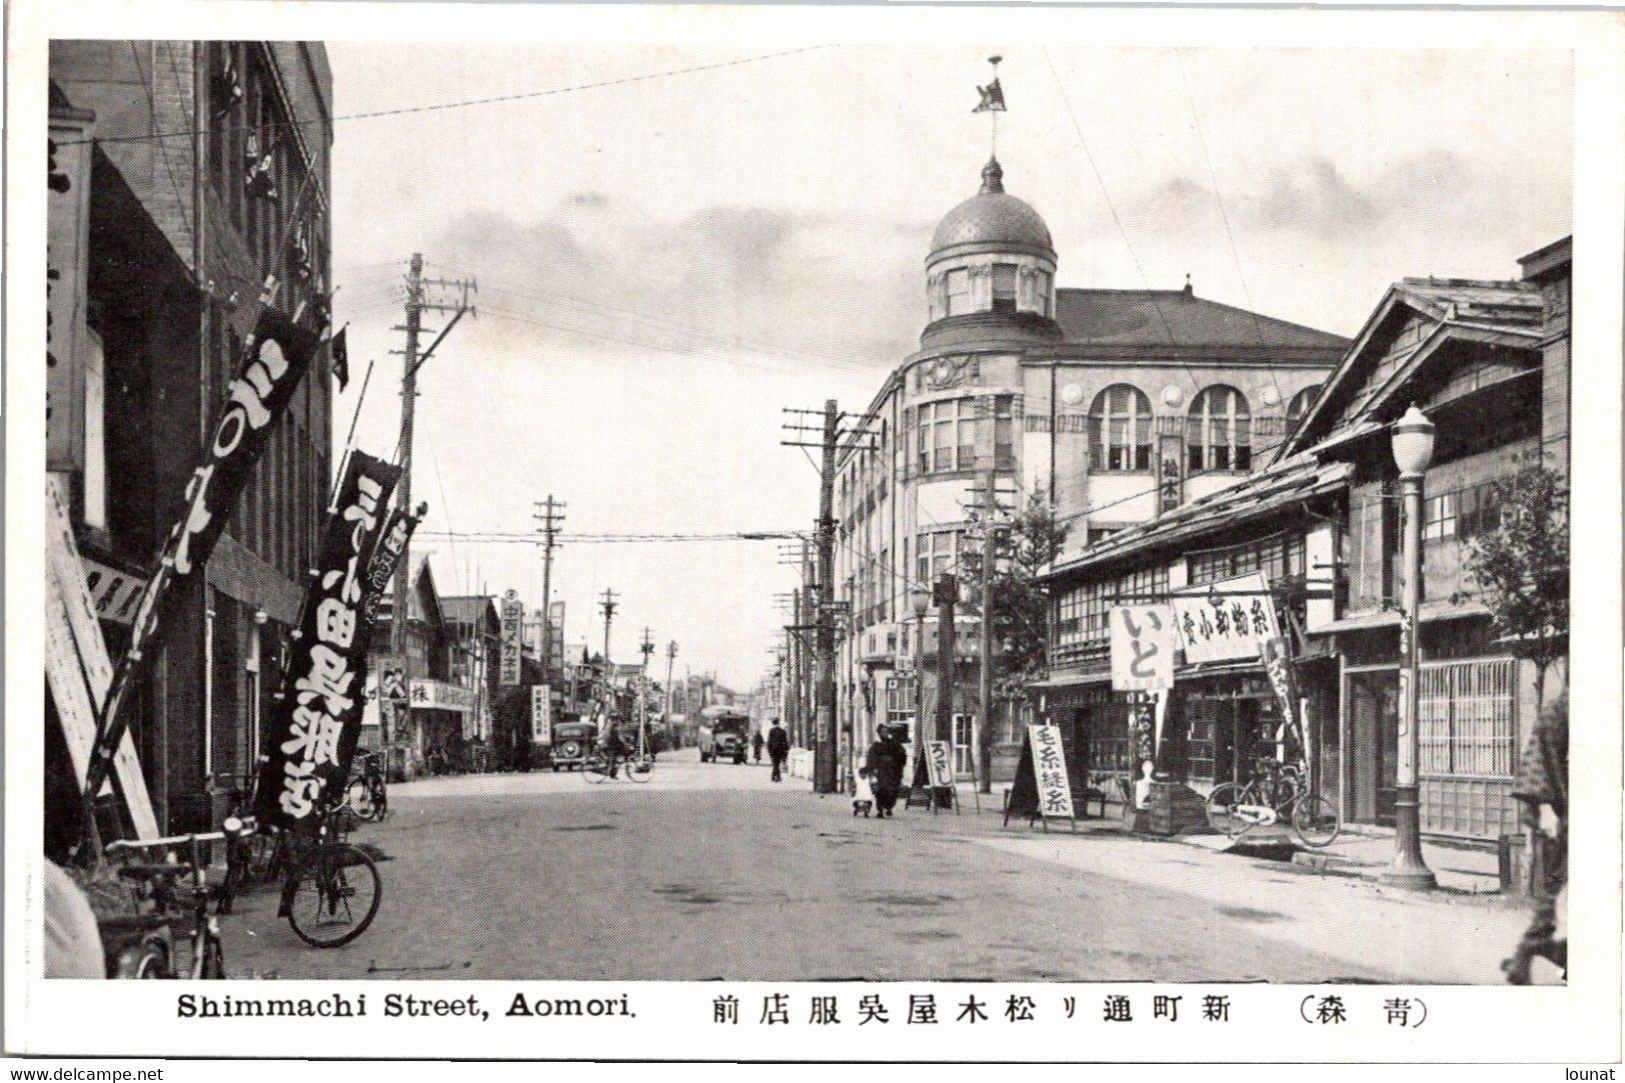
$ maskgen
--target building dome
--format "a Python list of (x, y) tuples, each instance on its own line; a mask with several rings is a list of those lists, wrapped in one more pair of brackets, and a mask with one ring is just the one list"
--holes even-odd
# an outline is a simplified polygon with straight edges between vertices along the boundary
[(943, 218), (933, 234), (931, 249), (933, 259), (945, 250), (973, 245), (984, 250), (993, 249), (1021, 251), (1028, 250), (1054, 255), (1050, 231), (1039, 213), (1026, 202), (1003, 191), (1003, 172), (996, 159), (990, 159), (982, 172), (983, 183), (978, 194), (958, 204)]

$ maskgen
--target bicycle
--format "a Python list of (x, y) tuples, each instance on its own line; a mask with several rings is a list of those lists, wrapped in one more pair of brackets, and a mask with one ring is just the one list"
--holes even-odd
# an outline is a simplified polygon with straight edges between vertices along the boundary
[(322, 810), (313, 836), (294, 836), (294, 859), (283, 884), (278, 913), (301, 939), (315, 948), (341, 947), (362, 934), (375, 918), (382, 898), (381, 878), (371, 857), (344, 839), (343, 818), (348, 812), (341, 803)]
[[(225, 979), (224, 953), (217, 916), (208, 912), (210, 900), (218, 903), (216, 913), (228, 913), (231, 888), (229, 870), (226, 884), (210, 887), (202, 844), (223, 841), (229, 846), (247, 829), (235, 817), (226, 819), (222, 832), (186, 835), (142, 841), (117, 839), (105, 848), (109, 856), (164, 847), (188, 846), (190, 862), (133, 863), (117, 866), (118, 877), (145, 885), (152, 897), (155, 913), (139, 918), (140, 939), (137, 945), (120, 953), (113, 976), (143, 980), (176, 978), (173, 960), (173, 941), (167, 913), (183, 905), (190, 907), (192, 922), (190, 937), (191, 951), (187, 976), (195, 980)], [(190, 873), (192, 884), (183, 887), (178, 881)]]
[(1282, 764), (1272, 760), (1261, 760), (1256, 762), (1253, 777), (1244, 785), (1228, 782), (1217, 785), (1206, 799), (1208, 823), (1232, 839), (1238, 839), (1254, 828), (1288, 821), (1299, 840), (1306, 846), (1318, 848), (1330, 845), (1341, 832), (1340, 815), (1330, 801), (1310, 791), (1306, 766), (1300, 763)]
[(387, 785), (382, 767), (382, 758), (379, 752), (369, 752), (362, 755), (361, 772), (349, 782), (345, 792), (345, 801), (360, 819), (381, 822), (388, 815)]

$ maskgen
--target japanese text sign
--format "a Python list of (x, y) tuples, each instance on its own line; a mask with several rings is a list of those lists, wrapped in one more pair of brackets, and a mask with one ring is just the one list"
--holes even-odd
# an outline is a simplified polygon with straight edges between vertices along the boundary
[(952, 787), (951, 751), (949, 742), (945, 740), (930, 740), (925, 742), (926, 762), (930, 787)]
[(552, 717), (551, 690), (549, 685), (532, 685), (531, 690), (531, 714), (533, 737), (534, 742), (544, 744), (552, 744)]
[(319, 560), (305, 600), (298, 633), (278, 703), (270, 721), (255, 813), (263, 822), (289, 827), (310, 822), (324, 791), (337, 796), (345, 786), (361, 723), (370, 625), (363, 618), (371, 587), (366, 572), (400, 468), (357, 451), (349, 459), (335, 510), (329, 515)]
[(1122, 691), (1149, 691), (1170, 689), (1173, 683), (1173, 657), (1177, 640), (1173, 607), (1168, 605), (1134, 605), (1114, 607), (1109, 614), (1112, 689)]
[(1059, 727), (1050, 725), (1029, 724), (1028, 729), (1033, 756), (1033, 767), (1039, 795), (1039, 811), (1046, 817), (1071, 817), (1075, 815)]
[(509, 589), (503, 596), (501, 615), (500, 683), (505, 686), (518, 685), (521, 680), (521, 662), (524, 608), (515, 590)]
[(1173, 602), (1180, 643), (1188, 664), (1241, 659), (1258, 659), (1261, 642), (1279, 636), (1273, 601), (1262, 573), (1253, 573), (1173, 596)]

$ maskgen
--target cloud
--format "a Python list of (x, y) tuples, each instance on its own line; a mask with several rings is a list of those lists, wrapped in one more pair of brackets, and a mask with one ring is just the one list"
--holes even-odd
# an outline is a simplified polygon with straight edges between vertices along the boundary
[(1276, 170), (1256, 199), (1243, 200), (1246, 207), (1245, 221), (1256, 228), (1297, 231), (1324, 238), (1367, 233), (1382, 217), (1384, 204), (1352, 186), (1342, 175), (1336, 164), (1322, 155), (1303, 156), (1285, 167)]

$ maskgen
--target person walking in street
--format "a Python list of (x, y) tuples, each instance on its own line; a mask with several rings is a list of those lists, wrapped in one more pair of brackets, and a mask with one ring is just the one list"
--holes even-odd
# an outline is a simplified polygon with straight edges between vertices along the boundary
[(782, 770), (789, 753), (789, 737), (778, 719), (774, 718), (766, 741), (766, 745), (772, 768), (771, 781), (776, 782), (782, 781)]
[(895, 729), (888, 726), (881, 726), (877, 739), (868, 750), (865, 765), (873, 791), (877, 815), (881, 818), (893, 817), (907, 759), (907, 751), (899, 740)]
[(1510, 958), (1501, 963), (1510, 984), (1529, 985), (1532, 958), (1544, 957), (1566, 972), (1566, 930), (1560, 930), (1560, 908), (1566, 908), (1567, 854), (1568, 711), (1566, 692), (1552, 701), (1542, 712), (1524, 752), (1512, 796), (1520, 802), (1530, 841), (1529, 862), (1530, 892), (1535, 901), (1535, 914)]
[(764, 740), (761, 730), (757, 730), (752, 735), (751, 740), (754, 762), (759, 763), (761, 762)]

